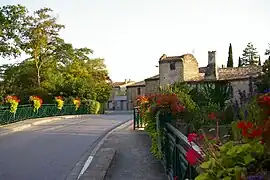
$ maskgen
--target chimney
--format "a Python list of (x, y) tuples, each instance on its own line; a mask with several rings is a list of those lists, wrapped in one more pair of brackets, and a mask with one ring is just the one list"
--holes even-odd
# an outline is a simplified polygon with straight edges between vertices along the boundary
[(124, 82), (125, 82), (126, 85), (127, 83), (127, 79), (126, 78)]
[(218, 68), (216, 62), (216, 51), (208, 51), (208, 62), (207, 69), (205, 73), (205, 79), (208, 80), (218, 80)]

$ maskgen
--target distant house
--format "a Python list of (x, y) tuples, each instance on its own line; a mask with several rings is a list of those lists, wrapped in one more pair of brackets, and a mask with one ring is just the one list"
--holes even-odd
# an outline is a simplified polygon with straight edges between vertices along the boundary
[[(144, 87), (143, 82), (139, 82), (139, 86), (136, 86), (136, 83), (128, 87), (128, 93), (127, 95), (129, 103), (135, 105), (134, 97), (135, 91), (137, 87), (144, 88), (146, 93), (141, 95), (156, 93), (158, 91), (159, 87), (177, 82), (186, 82), (189, 84), (201, 84), (206, 82), (217, 81), (225, 81), (230, 82), (233, 89), (233, 98), (237, 100), (239, 99), (239, 90), (244, 91), (248, 93), (254, 91), (254, 86), (251, 80), (255, 78), (262, 72), (262, 67), (260, 66), (233, 67), (227, 68), (218, 68), (216, 61), (216, 51), (208, 51), (208, 63), (207, 67), (198, 67), (198, 62), (192, 54), (185, 54), (181, 56), (166, 56), (164, 53), (159, 60), (159, 74), (155, 76), (148, 78), (144, 80)], [(132, 109), (131, 104), (128, 108)]]
[(136, 100), (139, 96), (144, 96), (145, 94), (145, 82), (143, 81), (139, 82), (137, 82), (128, 86), (127, 87), (127, 94), (128, 110), (129, 110), (133, 109), (134, 105), (134, 104)]
[(113, 86), (112, 89), (111, 95), (107, 104), (106, 107), (107, 110), (126, 110), (128, 109), (127, 104), (127, 95), (126, 90), (127, 92), (126, 86), (130, 85), (135, 83), (135, 81), (133, 81), (125, 79), (125, 81), (121, 82), (113, 82), (112, 85)]

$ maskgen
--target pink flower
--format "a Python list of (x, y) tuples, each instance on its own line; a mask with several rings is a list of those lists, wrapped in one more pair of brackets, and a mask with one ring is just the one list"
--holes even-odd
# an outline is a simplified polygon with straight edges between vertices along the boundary
[(186, 153), (186, 159), (190, 165), (194, 165), (197, 164), (198, 160), (199, 157), (200, 159), (200, 155), (193, 149), (189, 149)]

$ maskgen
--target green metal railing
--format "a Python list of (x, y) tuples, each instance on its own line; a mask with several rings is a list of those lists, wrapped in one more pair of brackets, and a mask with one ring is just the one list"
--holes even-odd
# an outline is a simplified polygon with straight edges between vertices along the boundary
[[(169, 123), (165, 124), (164, 132), (164, 136), (162, 145), (162, 149), (163, 161), (167, 174), (170, 177), (168, 178), (173, 180), (176, 176), (178, 180), (193, 179), (197, 176), (197, 174), (196, 167), (192, 166), (190, 166), (186, 159), (186, 154), (187, 150), (191, 148), (191, 147), (187, 140), (187, 137)], [(192, 147), (199, 152), (199, 147), (194, 144)]]
[(199, 153), (200, 149), (197, 145), (193, 144), (192, 147), (188, 141), (186, 136), (173, 126), (172, 123), (174, 121), (174, 117), (169, 113), (165, 111), (164, 113), (162, 109), (157, 112), (156, 117), (156, 124), (157, 132), (159, 135), (157, 140), (162, 159), (162, 161), (169, 179), (173, 180), (176, 176), (178, 180), (193, 179), (197, 176), (196, 167), (190, 166), (186, 159), (186, 153), (188, 149), (192, 148)]
[(134, 107), (133, 112), (133, 128), (134, 130), (139, 128), (143, 128), (144, 126), (142, 118), (140, 114), (140, 110), (139, 107)]
[[(177, 177), (176, 179), (181, 180), (189, 179), (190, 180), (194, 179), (197, 175), (196, 167), (190, 166), (186, 159), (186, 153), (188, 149), (192, 148), (198, 152), (199, 154), (200, 149), (197, 145), (193, 143), (192, 147), (188, 141), (186, 136), (172, 125), (171, 122), (173, 122), (173, 117), (169, 113), (158, 111), (156, 115), (156, 128), (159, 135), (157, 140), (158, 144), (158, 148), (160, 152), (162, 159), (161, 159), (164, 166), (169, 179), (173, 180)], [(134, 110), (134, 130), (137, 128), (143, 127), (143, 123), (140, 117), (139, 113), (139, 109), (137, 106)]]
[(57, 109), (57, 105), (55, 104), (43, 104), (40, 109), (36, 112), (33, 111), (33, 106), (31, 105), (19, 105), (15, 114), (14, 113), (10, 113), (9, 107), (7, 106), (1, 106), (0, 109), (0, 124), (2, 124), (2, 125), (11, 123), (16, 122), (27, 119), (38, 118), (54, 116), (71, 115), (87, 114), (88, 112), (86, 106), (81, 106), (76, 112), (75, 110), (75, 106), (71, 104), (64, 105), (62, 109), (61, 110)]

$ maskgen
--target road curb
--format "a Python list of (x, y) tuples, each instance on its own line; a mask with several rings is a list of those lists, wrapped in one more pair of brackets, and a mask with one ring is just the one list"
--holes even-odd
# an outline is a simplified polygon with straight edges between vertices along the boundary
[(116, 149), (112, 148), (101, 148), (96, 155), (93, 160), (93, 162), (88, 168), (85, 172), (79, 179), (80, 180), (87, 180), (92, 179), (94, 178), (96, 180), (104, 180), (105, 177), (110, 166), (113, 161), (116, 154)]
[[(31, 127), (54, 121), (59, 120), (74, 118), (79, 118), (85, 116), (83, 115), (66, 115), (68, 116), (47, 117), (41, 118), (29, 119), (22, 121), (20, 121), (18, 122), (5, 125), (0, 126), (0, 128), (5, 128), (8, 130), (1, 132), (0, 131), (0, 136), (2, 136), (10, 134), (16, 132), (22, 131)], [(33, 122), (25, 122), (27, 121), (35, 121)], [(15, 126), (15, 127), (12, 128), (12, 126)], [(17, 123), (17, 127), (16, 124), (16, 123)], [(23, 125), (20, 125), (21, 124)]]
[[(71, 172), (66, 178), (66, 180), (78, 180), (84, 173), (87, 169), (91, 162), (94, 158), (97, 152), (100, 148), (102, 144), (103, 144), (105, 140), (110, 134), (129, 123), (130, 123), (134, 120), (130, 119), (129, 119), (118, 124), (107, 130), (103, 133), (90, 145), (88, 149), (81, 158), (76, 164), (71, 171)], [(87, 166), (87, 161), (90, 160), (90, 162)]]

